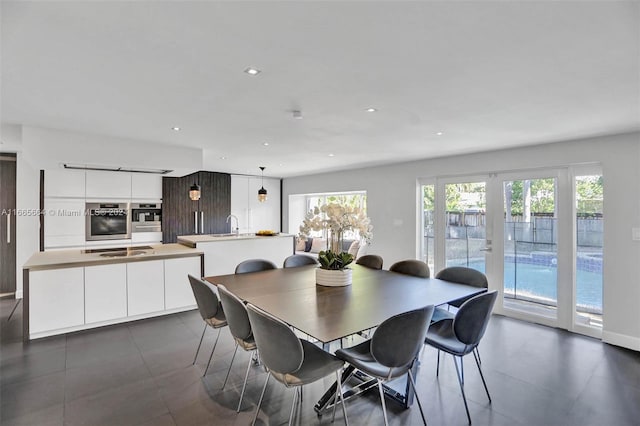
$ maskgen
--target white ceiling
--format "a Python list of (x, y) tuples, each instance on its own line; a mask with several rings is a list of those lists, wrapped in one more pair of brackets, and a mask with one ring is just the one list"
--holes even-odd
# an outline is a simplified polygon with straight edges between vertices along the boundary
[[(258, 166), (266, 165), (265, 175), (285, 177), (318, 172), (637, 130), (640, 126), (640, 15), (639, 2), (457, 2), (366, 2), (310, 1), (294, 2), (2, 2), (2, 121), (203, 148), (206, 170), (259, 174)], [(250, 65), (263, 71), (253, 78), (242, 71)], [(303, 120), (293, 119), (292, 110), (302, 110)], [(368, 107), (379, 108), (374, 114), (364, 111)]]

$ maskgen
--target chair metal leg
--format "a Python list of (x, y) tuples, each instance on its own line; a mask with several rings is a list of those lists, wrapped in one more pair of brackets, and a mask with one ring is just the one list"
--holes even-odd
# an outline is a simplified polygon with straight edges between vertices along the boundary
[(382, 382), (378, 380), (378, 385), (380, 396), (383, 411), (384, 421), (385, 426), (388, 426), (388, 422), (387, 417), (385, 399), (384, 392), (382, 384)]
[(195, 365), (200, 348), (206, 331), (208, 326), (205, 324), (201, 338), (198, 346), (197, 349), (192, 365)]
[(253, 421), (252, 422), (252, 426), (254, 426), (257, 419), (259, 413), (260, 407), (268, 382), (271, 373), (267, 373), (267, 376), (261, 393), (254, 417)]
[(221, 327), (218, 329), (218, 333), (213, 347), (208, 361), (207, 366), (203, 375), (203, 377), (207, 375), (206, 374), (210, 365), (216, 347), (220, 336)]
[(294, 411), (295, 411), (296, 404), (298, 400), (298, 394), (299, 388), (297, 387), (295, 388), (294, 389), (294, 395), (293, 399), (292, 404), (289, 421), (288, 425), (290, 426), (294, 423), (292, 423)]
[(243, 398), (243, 397), (246, 387), (247, 380), (251, 365), (253, 360), (252, 359), (253, 355), (252, 355), (249, 360), (246, 371), (242, 389), (239, 402), (238, 404), (237, 411), (239, 413), (241, 406)]
[(479, 355), (476, 355), (476, 353), (474, 353), (474, 357), (476, 361), (478, 368), (484, 387), (490, 403), (492, 402), (488, 389), (485, 379), (482, 372), (480, 358), (479, 360)]
[(224, 390), (227, 381), (235, 358), (238, 348), (238, 344), (236, 341), (234, 353), (227, 372), (225, 379), (223, 383), (222, 390)]
[(419, 408), (424, 425), (427, 426), (426, 418), (425, 418), (422, 406), (419, 398), (417, 389), (415, 383), (415, 381), (411, 372), (411, 370), (408, 370), (408, 374), (411, 384), (412, 385), (414, 390), (414, 394), (418, 403)]
[[(342, 390), (339, 378), (338, 378), (336, 382), (336, 391), (334, 394), (333, 403), (332, 418), (331, 422), (333, 423), (335, 420), (335, 416), (338, 399), (338, 394), (342, 392)], [(339, 370), (337, 370), (336, 373), (339, 377)]]
[(477, 356), (478, 361), (481, 365), (482, 363), (482, 362), (480, 358), (480, 355), (478, 346), (477, 345), (474, 349), (474, 351)]
[(348, 420), (343, 391), (342, 393), (341, 370), (336, 370), (337, 383), (336, 394), (334, 402), (334, 410), (333, 414), (332, 421), (333, 422), (335, 418), (335, 406), (337, 403), (337, 401), (339, 395), (342, 408), (343, 414), (346, 426), (348, 426)]
[[(462, 395), (469, 424), (472, 424), (471, 419), (467, 403), (466, 396), (464, 390), (464, 383), (456, 360), (456, 356), (452, 354), (453, 358), (455, 367)], [(462, 366), (462, 357), (460, 357), (461, 363)]]
[(439, 375), (439, 371), (440, 357), (440, 351), (438, 348), (437, 355), (437, 362), (436, 377), (440, 376)]

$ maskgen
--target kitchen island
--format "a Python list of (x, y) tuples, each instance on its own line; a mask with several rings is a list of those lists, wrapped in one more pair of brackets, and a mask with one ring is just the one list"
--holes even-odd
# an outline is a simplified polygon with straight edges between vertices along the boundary
[(110, 249), (68, 250), (37, 252), (23, 265), (23, 280), (24, 298), (23, 317), (24, 327), (23, 336), (25, 340), (43, 337), (194, 309), (196, 304), (186, 275), (203, 276), (203, 250), (188, 247), (182, 244), (159, 244), (146, 246)]
[(180, 244), (200, 250), (204, 253), (204, 276), (233, 274), (237, 264), (245, 260), (258, 258), (268, 260), (281, 267), (285, 258), (293, 254), (295, 246), (295, 235), (281, 233), (267, 236), (252, 234), (223, 234), (178, 236), (177, 240)]

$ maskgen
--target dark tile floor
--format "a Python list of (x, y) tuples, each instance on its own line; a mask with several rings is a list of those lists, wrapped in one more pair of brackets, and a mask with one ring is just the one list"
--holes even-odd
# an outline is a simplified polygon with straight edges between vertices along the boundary
[[(208, 330), (197, 365), (191, 365), (203, 324), (196, 311), (34, 341), (28, 344), (21, 343), (21, 310), (7, 323), (14, 300), (0, 300), (1, 396), (0, 419), (1, 425), (250, 425), (265, 374), (259, 366), (252, 367), (242, 410), (238, 415), (235, 410), (248, 358), (246, 353), (238, 353), (225, 391), (220, 390), (233, 350), (233, 343), (227, 329), (223, 329), (212, 367), (205, 378), (201, 377), (215, 334)], [(599, 341), (562, 331), (494, 315), (481, 346), (483, 366), (494, 403), (489, 404), (472, 359), (466, 360), (466, 389), (474, 425), (640, 425), (640, 353), (603, 344)], [(429, 425), (466, 425), (467, 421), (451, 358), (443, 359), (439, 378), (435, 378), (435, 350), (426, 347), (421, 356), (418, 386)], [(260, 412), (258, 424), (286, 424), (293, 393), (272, 380)], [(354, 425), (384, 424), (377, 393), (371, 392), (347, 403), (349, 421)], [(297, 414), (300, 425), (330, 424), (330, 414), (318, 419), (312, 407), (332, 381), (328, 379), (305, 388), (302, 409)], [(388, 402), (391, 425), (421, 425), (417, 405), (406, 411)], [(336, 424), (342, 424), (342, 415), (338, 409)]]

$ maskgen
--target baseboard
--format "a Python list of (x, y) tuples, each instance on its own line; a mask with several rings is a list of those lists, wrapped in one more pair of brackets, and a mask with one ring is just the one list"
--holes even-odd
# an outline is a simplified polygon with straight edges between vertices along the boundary
[(640, 351), (640, 338), (611, 332), (607, 331), (603, 331), (602, 336), (602, 340), (603, 342), (630, 349), (637, 351)]
[(177, 313), (193, 310), (198, 307), (195, 305), (169, 309), (150, 313), (131, 316), (104, 321), (87, 324), (83, 324), (75, 326), (60, 329), (50, 330), (40, 332), (30, 333), (29, 340), (32, 340), (57, 335), (69, 333), (84, 330), (97, 328), (105, 326), (130, 322)]

